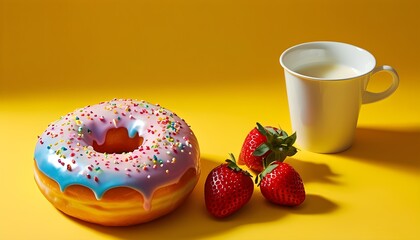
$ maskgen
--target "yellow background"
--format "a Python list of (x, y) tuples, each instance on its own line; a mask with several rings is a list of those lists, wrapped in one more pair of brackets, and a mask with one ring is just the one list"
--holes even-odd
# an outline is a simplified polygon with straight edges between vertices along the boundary
[[(274, 1), (226, 0), (222, 1), (186, 0), (119, 0), (67, 0), (0, 0), (0, 159), (0, 239), (257, 239), (267, 235), (269, 239), (419, 239), (420, 235), (420, 99), (420, 70), (419, 66), (420, 46), (420, 3), (414, 0)], [(161, 104), (187, 120), (197, 135), (201, 148), (203, 172), (197, 187), (184, 205), (168, 216), (146, 224), (125, 228), (102, 227), (69, 218), (54, 209), (38, 190), (33, 179), (33, 153), (36, 140), (50, 122), (77, 108), (115, 98), (143, 99)], [(362, 106), (354, 146), (340, 154), (316, 154), (302, 150), (287, 161), (300, 172), (305, 183), (307, 198), (303, 205), (294, 209), (275, 206), (267, 202), (256, 187), (252, 200), (238, 213), (226, 219), (216, 220), (209, 216), (204, 208), (203, 187), (205, 178), (210, 170), (222, 162), (232, 152), (238, 155), (246, 134), (258, 121), (265, 125), (280, 126), (287, 131), (291, 130), (283, 74), (278, 59), (283, 50), (295, 44), (318, 40), (329, 40), (347, 42), (366, 49), (375, 55), (378, 64), (387, 64), (396, 68), (401, 78), (400, 88), (389, 98), (377, 103)], [(377, 74), (368, 87), (373, 91), (381, 91), (391, 82), (387, 74)]]

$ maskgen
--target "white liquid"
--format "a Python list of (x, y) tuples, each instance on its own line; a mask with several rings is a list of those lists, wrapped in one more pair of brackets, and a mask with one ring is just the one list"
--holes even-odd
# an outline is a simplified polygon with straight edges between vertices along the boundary
[(360, 75), (360, 72), (352, 67), (340, 64), (330, 63), (317, 63), (313, 64), (301, 66), (295, 69), (294, 71), (302, 75), (308, 76), (310, 77), (327, 79), (331, 80), (336, 79), (351, 78)]

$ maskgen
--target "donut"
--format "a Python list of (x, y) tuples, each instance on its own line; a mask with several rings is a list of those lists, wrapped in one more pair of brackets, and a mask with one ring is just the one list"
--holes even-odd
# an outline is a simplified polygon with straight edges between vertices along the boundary
[(57, 209), (70, 216), (89, 222), (107, 226), (128, 226), (150, 221), (170, 213), (183, 203), (196, 185), (200, 174), (200, 153), (197, 139), (187, 123), (174, 113), (158, 105), (151, 104), (147, 102), (128, 99), (113, 99), (113, 100), (75, 110), (49, 125), (42, 135), (38, 136), (34, 156), (34, 176), (36, 184), (42, 193)]

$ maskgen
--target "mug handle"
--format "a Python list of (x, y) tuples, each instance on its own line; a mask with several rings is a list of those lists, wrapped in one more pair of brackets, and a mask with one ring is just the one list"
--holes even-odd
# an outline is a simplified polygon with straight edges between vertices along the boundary
[(379, 66), (374, 69), (373, 70), (371, 74), (372, 75), (378, 72), (383, 71), (390, 73), (392, 77), (392, 84), (385, 91), (377, 93), (372, 92), (364, 90), (364, 96), (363, 94), (362, 103), (365, 104), (372, 103), (383, 99), (391, 95), (398, 88), (399, 82), (399, 77), (395, 69), (390, 66), (386, 65), (382, 65), (384, 66)]

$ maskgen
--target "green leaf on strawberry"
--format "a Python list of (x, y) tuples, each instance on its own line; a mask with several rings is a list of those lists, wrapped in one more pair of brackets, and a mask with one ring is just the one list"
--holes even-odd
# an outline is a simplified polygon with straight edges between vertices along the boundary
[(266, 174), (271, 172), (271, 171), (277, 167), (277, 163), (276, 165), (274, 161), (271, 164), (265, 168), (261, 173), (256, 176), (255, 180), (255, 184), (257, 184), (257, 186), (260, 186), (260, 179), (262, 180), (266, 175)]
[(231, 153), (229, 153), (230, 159), (226, 159), (225, 162), (227, 162), (227, 166), (231, 169), (237, 172), (241, 172), (248, 176), (250, 176), (252, 175), (248, 172), (240, 168), (237, 164), (235, 156)]
[(267, 153), (270, 149), (268, 145), (266, 143), (262, 143), (261, 145), (257, 147), (255, 151), (253, 153), (254, 156), (262, 156)]
[(269, 128), (264, 128), (261, 124), (257, 122), (257, 128), (260, 133), (266, 137), (266, 141), (257, 147), (253, 153), (254, 156), (262, 156), (268, 152), (269, 152), (267, 156), (263, 159), (263, 167), (265, 168), (272, 162), (276, 160), (278, 161), (282, 161), (288, 156), (292, 156), (296, 154), (297, 150), (293, 145), (296, 140), (296, 132), (289, 136), (286, 132), (281, 129)]
[(288, 156), (292, 156), (298, 151), (293, 145), (296, 140), (296, 133), (289, 136), (285, 131), (277, 128), (268, 126), (266, 128), (257, 122), (255, 127), (249, 132), (242, 146), (241, 152), (239, 156), (239, 164), (246, 164), (250, 169), (259, 173), (272, 162), (276, 160), (282, 161)]

